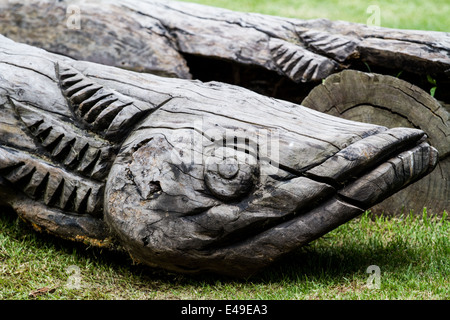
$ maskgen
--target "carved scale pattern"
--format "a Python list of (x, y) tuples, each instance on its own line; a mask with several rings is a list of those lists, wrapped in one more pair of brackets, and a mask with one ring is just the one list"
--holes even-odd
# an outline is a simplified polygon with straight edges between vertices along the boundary
[(297, 45), (280, 39), (271, 39), (270, 44), (270, 48), (274, 63), (278, 66), (283, 73), (295, 81), (300, 81), (304, 82), (311, 81), (316, 81), (322, 79), (336, 69), (338, 65), (335, 61), (326, 57), (316, 54)]
[(71, 119), (30, 104), (9, 98), (19, 118), (27, 129), (28, 133), (35, 138), (36, 144), (46, 150), (39, 157), (5, 147), (0, 147), (0, 176), (33, 200), (41, 202), (50, 207), (78, 214), (87, 214), (98, 216), (102, 214), (104, 182), (117, 153), (120, 143), (117, 142), (124, 138), (127, 132), (132, 129), (134, 122), (155, 106), (134, 100), (113, 90), (104, 88), (73, 68), (55, 65), (60, 87), (74, 115)]
[(108, 172), (115, 155), (114, 148), (110, 143), (98, 137), (95, 137), (76, 127), (59, 119), (56, 119), (54, 115), (13, 100), (16, 112), (40, 145), (46, 149), (50, 155), (52, 159), (62, 164), (67, 168), (87, 177), (102, 181), (106, 176)]
[(65, 66), (64, 67), (57, 65), (58, 74), (61, 88), (73, 111), (80, 121), (91, 130), (102, 135), (107, 139), (112, 141), (116, 141), (123, 138), (123, 134), (129, 131), (135, 121), (152, 107), (147, 104), (136, 101), (113, 90), (105, 88), (87, 77), (73, 68)]
[(103, 188), (103, 184), (85, 179), (81, 179), (63, 170), (30, 155), (0, 147), (0, 175), (15, 187), (22, 191), (33, 200), (41, 201), (48, 206), (58, 208), (62, 210), (81, 214), (85, 213), (93, 215), (100, 215), (102, 211)]
[(354, 40), (341, 35), (337, 35), (311, 29), (307, 29), (303, 30), (297, 30), (297, 34), (304, 44), (305, 44), (314, 51), (319, 53), (330, 57), (335, 60), (339, 62), (343, 62), (349, 58), (355, 51), (358, 44)]

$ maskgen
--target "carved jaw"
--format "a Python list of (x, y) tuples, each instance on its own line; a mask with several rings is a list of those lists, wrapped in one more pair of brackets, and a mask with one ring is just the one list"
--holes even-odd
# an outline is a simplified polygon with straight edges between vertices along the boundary
[(370, 206), (424, 175), (434, 167), (437, 157), (436, 151), (422, 141), (424, 132), (411, 129), (392, 129), (335, 118), (300, 106), (262, 96), (241, 88), (218, 83), (203, 83), (156, 77), (83, 62), (74, 61), (12, 42), (0, 36), (0, 74), (0, 108), (2, 116), (0, 130), (0, 204), (10, 206), (35, 226), (59, 236), (75, 240), (93, 239), (107, 244), (110, 234), (103, 218), (134, 258), (148, 264), (184, 272), (211, 271), (243, 276), (258, 270), (282, 255), (320, 236), (357, 215)]
[(110, 172), (106, 189), (106, 221), (135, 259), (147, 264), (181, 272), (211, 271), (225, 274), (247, 275), (259, 270), (281, 256), (317, 238), (347, 221), (431, 171), (437, 163), (437, 151), (424, 142), (424, 133), (420, 130), (400, 128), (388, 130), (382, 127), (338, 120), (329, 130), (337, 130), (333, 139), (321, 140), (319, 130), (316, 138), (312, 133), (316, 128), (321, 129), (325, 120), (320, 113), (279, 102), (277, 118), (258, 118), (259, 112), (272, 113), (271, 109), (261, 106), (252, 113), (245, 114), (230, 105), (212, 111), (210, 106), (188, 106), (191, 102), (174, 99), (143, 121), (125, 142)]

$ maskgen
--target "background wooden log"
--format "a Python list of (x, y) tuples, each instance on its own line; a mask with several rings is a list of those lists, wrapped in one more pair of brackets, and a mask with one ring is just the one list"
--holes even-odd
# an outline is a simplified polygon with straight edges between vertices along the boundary
[[(429, 75), (437, 81), (436, 97), (444, 107), (450, 102), (450, 91), (444, 89), (450, 85), (450, 34), (442, 32), (403, 30), (373, 27), (340, 21), (290, 19), (250, 13), (243, 13), (189, 3), (153, 0), (135, 1), (122, 0), (108, 1), (30, 1), (24, 2), (0, 0), (0, 32), (18, 41), (29, 43), (63, 55), (139, 71), (174, 77), (199, 79), (204, 81), (215, 80), (239, 85), (269, 96), (300, 103), (323, 78), (345, 69), (370, 70), (386, 74), (402, 74), (402, 78), (428, 91), (431, 86), (426, 80)], [(414, 116), (418, 119), (412, 124), (404, 116), (408, 111), (389, 111), (378, 106), (370, 111), (371, 119), (364, 119), (354, 113), (361, 113), (368, 108), (360, 106), (346, 112), (346, 116), (352, 119), (378, 123), (388, 126), (416, 126), (425, 130), (433, 143), (447, 143), (446, 139), (433, 134), (430, 130), (438, 131), (424, 122), (434, 117), (435, 102), (424, 101), (424, 105), (431, 105), (431, 109), (418, 109)], [(398, 203), (392, 203), (391, 209), (406, 201), (415, 201), (409, 204), (419, 213), (423, 204), (440, 212), (448, 201), (448, 183), (444, 161), (447, 153), (445, 147), (436, 145), (441, 152), (441, 166), (433, 173), (437, 180), (429, 183), (433, 188), (426, 188), (431, 203), (422, 203), (424, 189), (417, 195), (411, 194)], [(390, 95), (398, 105), (402, 104), (398, 97), (403, 97), (408, 105), (417, 105), (408, 94)], [(444, 137), (448, 137), (448, 122), (439, 124)], [(359, 104), (369, 103), (363, 101), (364, 97), (360, 97)]]
[(73, 58), (106, 64), (137, 71), (181, 78), (193, 78), (205, 81), (218, 81), (243, 86), (259, 93), (300, 104), (308, 94), (324, 78), (343, 69), (352, 69), (390, 75), (401, 74), (403, 79), (427, 91), (433, 86), (427, 80), (428, 75), (437, 82), (436, 98), (443, 104), (450, 104), (450, 65), (450, 34), (443, 32), (389, 29), (326, 19), (308, 20), (291, 19), (251, 13), (244, 13), (190, 3), (158, 0), (68, 1), (37, 0), (21, 1), (0, 0), (0, 33), (17, 41), (26, 43)]
[[(318, 81), (331, 74), (347, 68), (367, 70), (366, 64), (374, 71), (381, 69), (397, 73), (402, 70), (420, 77), (430, 75), (442, 82), (449, 80), (450, 60), (450, 34), (442, 32), (398, 30), (324, 19), (310, 20), (291, 19), (251, 13), (243, 13), (190, 3), (155, 0), (130, 1), (126, 0), (102, 1), (18, 1), (0, 0), (0, 33), (17, 41), (23, 42), (78, 59), (87, 60), (129, 69), (185, 78), (195, 78), (227, 82), (266, 91), (273, 96), (274, 80), (281, 81), (274, 74), (289, 80), (283, 86), (293, 83)], [(244, 73), (249, 68), (258, 74), (253, 77)], [(268, 83), (260, 85), (265, 79)]]
[(424, 131), (415, 129), (386, 127), (338, 118), (292, 103), (267, 97), (243, 88), (217, 82), (206, 83), (181, 79), (171, 79), (63, 57), (0, 36), (0, 109), (2, 113), (0, 132), (0, 206), (9, 206), (35, 227), (67, 239), (105, 244), (116, 238), (137, 261), (171, 270), (186, 272), (210, 271), (241, 276), (252, 274), (289, 252), (319, 237), (360, 214), (366, 209), (430, 173), (437, 164), (437, 150), (424, 141)]
[(301, 104), (322, 112), (357, 121), (380, 124), (390, 127), (403, 127), (420, 128), (427, 133), (430, 143), (439, 150), (440, 161), (436, 170), (420, 182), (412, 185), (372, 208), (375, 213), (398, 214), (403, 212), (407, 214), (411, 210), (420, 214), (425, 206), (430, 212), (439, 214), (450, 208), (450, 113), (435, 99), (421, 89), (395, 77), (347, 70), (329, 77), (320, 85), (311, 91), (307, 98)]

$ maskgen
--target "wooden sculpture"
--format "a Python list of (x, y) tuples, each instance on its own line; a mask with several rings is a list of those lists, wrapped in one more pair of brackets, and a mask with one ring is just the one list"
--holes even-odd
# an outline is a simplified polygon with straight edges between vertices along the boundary
[(407, 128), (392, 128), (340, 119), (293, 103), (264, 96), (243, 88), (217, 82), (203, 83), (199, 81), (165, 78), (84, 61), (78, 61), (10, 40), (0, 35), (0, 204), (11, 208), (37, 229), (68, 239), (102, 245), (115, 238), (138, 262), (182, 272), (212, 272), (241, 276), (254, 273), (283, 255), (319, 237), (431, 172), (438, 161), (438, 152), (426, 142), (426, 135), (422, 130)]

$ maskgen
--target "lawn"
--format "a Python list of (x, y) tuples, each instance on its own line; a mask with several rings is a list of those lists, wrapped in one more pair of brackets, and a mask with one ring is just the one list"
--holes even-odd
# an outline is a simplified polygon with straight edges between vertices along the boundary
[(348, 0), (329, 0), (319, 1), (309, 0), (305, 1), (289, 0), (190, 0), (187, 2), (193, 2), (240, 11), (251, 12), (256, 12), (265, 14), (282, 16), (301, 19), (306, 19), (327, 18), (331, 20), (344, 20), (353, 22), (366, 24), (369, 18), (375, 13), (376, 9), (371, 9), (368, 7), (378, 6), (380, 15), (380, 26), (393, 28), (408, 29), (429, 30), (450, 32), (450, 2), (446, 0), (425, 1), (415, 0), (400, 0), (394, 1), (386, 0), (370, 1)]
[[(134, 264), (127, 255), (63, 241), (44, 234), (36, 233), (10, 212), (2, 212), (0, 207), (0, 299), (47, 299), (51, 300), (74, 299), (296, 299), (450, 299), (450, 221), (446, 213), (439, 217), (425, 215), (388, 218), (366, 214), (345, 224), (307, 246), (300, 249), (256, 276), (246, 279), (233, 279), (209, 275), (191, 276), (170, 273)], [(394, 28), (450, 31), (450, 3), (446, 0), (438, 0), (431, 2), (413, 0), (364, 2), (349, 0), (342, 1), (246, 0), (199, 0), (190, 1), (243, 11), (249, 11), (304, 19), (325, 18), (365, 23), (370, 16), (367, 12), (368, 5), (379, 5), (381, 26)], [(370, 266), (379, 273), (367, 273)]]
[[(12, 214), (5, 214), (0, 217), (0, 299), (193, 299), (262, 299), (266, 300), (341, 299), (450, 299), (450, 222), (446, 213), (441, 217), (431, 217), (427, 215), (386, 218), (365, 213), (361, 217), (341, 226), (325, 236), (300, 249), (257, 275), (246, 279), (235, 279), (209, 275), (193, 276), (170, 273), (135, 264), (125, 255), (57, 240), (48, 235), (36, 233)], [(44, 287), (41, 294), (35, 292)]]

